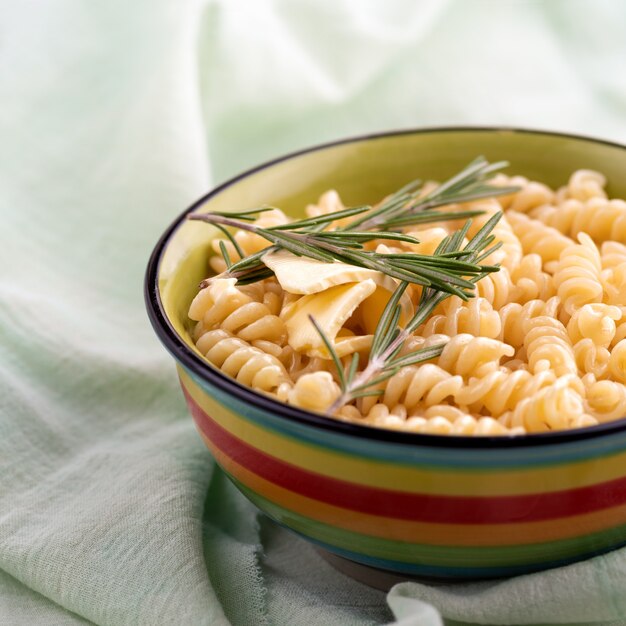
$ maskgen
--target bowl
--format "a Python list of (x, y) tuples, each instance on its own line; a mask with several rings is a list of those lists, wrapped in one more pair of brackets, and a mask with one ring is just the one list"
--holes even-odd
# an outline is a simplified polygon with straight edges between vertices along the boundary
[(335, 556), (359, 564), (409, 576), (451, 581), (511, 576), (555, 567), (596, 555), (626, 544), (626, 419), (578, 430), (511, 437), (462, 437), (402, 433), (339, 421), (281, 403), (245, 387), (210, 365), (195, 348), (189, 332), (188, 307), (201, 279), (208, 275), (209, 227), (187, 222), (186, 215), (195, 211), (241, 209), (267, 204), (278, 206), (295, 217), (330, 186), (339, 190), (347, 206), (375, 201), (415, 177), (443, 180), (480, 154), (493, 161), (510, 160), (510, 171), (558, 187), (574, 169), (597, 169), (607, 176), (611, 195), (626, 198), (626, 147), (584, 137), (547, 132), (502, 128), (445, 128), (394, 132), (339, 141), (298, 152), (261, 165), (230, 180), (198, 200), (175, 220), (158, 242), (148, 264), (145, 287), (148, 315), (158, 336), (175, 361), (184, 396), (200, 434), (213, 456), (238, 489), (269, 517)]

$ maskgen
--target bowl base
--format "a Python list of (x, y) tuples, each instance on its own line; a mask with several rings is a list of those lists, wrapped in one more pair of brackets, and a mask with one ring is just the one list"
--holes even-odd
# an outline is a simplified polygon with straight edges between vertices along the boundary
[(316, 545), (315, 549), (321, 557), (339, 572), (370, 587), (387, 592), (396, 584), (409, 581), (427, 584), (433, 586), (453, 585), (480, 581), (476, 578), (460, 579), (456, 578), (453, 580), (399, 573), (377, 568), (352, 561), (328, 551)]

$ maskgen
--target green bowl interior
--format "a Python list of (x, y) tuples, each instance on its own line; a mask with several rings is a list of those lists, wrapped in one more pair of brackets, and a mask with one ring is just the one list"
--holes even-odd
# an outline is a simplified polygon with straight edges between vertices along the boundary
[[(374, 202), (415, 178), (442, 180), (455, 173), (478, 155), (484, 155), (489, 161), (504, 160), (511, 162), (507, 172), (543, 182), (552, 187), (563, 185), (574, 170), (582, 168), (599, 170), (609, 181), (609, 194), (614, 197), (626, 197), (626, 148), (585, 138), (531, 131), (484, 129), (449, 129), (408, 132), (354, 140), (308, 151), (276, 161), (235, 179), (211, 195), (194, 210), (198, 212), (240, 210), (266, 205), (277, 206), (293, 217), (301, 215), (306, 204), (315, 202), (324, 191), (334, 187), (348, 206)], [(208, 260), (211, 240), (218, 232), (204, 223), (183, 221), (166, 244), (159, 266), (158, 286), (165, 313), (179, 336), (195, 351), (189, 331), (188, 308), (200, 281), (209, 274)]]

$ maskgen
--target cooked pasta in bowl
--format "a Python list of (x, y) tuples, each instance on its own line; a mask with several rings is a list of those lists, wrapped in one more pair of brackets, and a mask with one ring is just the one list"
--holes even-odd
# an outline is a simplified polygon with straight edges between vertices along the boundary
[(314, 148), (268, 163), (222, 185), (193, 205), (165, 232), (150, 260), (146, 280), (146, 305), (155, 330), (175, 359), (188, 406), (209, 449), (238, 488), (272, 518), (329, 551), (354, 562), (405, 574), (454, 580), (515, 575), (568, 563), (626, 544), (626, 312), (626, 216), (625, 147), (590, 139), (535, 131), (484, 129), (428, 129), (358, 138)]

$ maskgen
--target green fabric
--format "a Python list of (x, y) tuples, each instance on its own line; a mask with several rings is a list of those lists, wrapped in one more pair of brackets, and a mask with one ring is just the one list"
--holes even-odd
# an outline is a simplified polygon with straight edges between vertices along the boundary
[(216, 468), (187, 415), (171, 361), (149, 328), (142, 302), (143, 271), (151, 249), (162, 230), (187, 204), (216, 183), (259, 161), (324, 140), (375, 130), (434, 124), (514, 124), (596, 134), (614, 140), (626, 140), (626, 82), (624, 78), (626, 6), (616, 0), (484, 1), (246, 1), (152, 0), (92, 2), (3, 2), (0, 18), (0, 624), (105, 624), (364, 625), (391, 622), (404, 626), (433, 626), (441, 622), (433, 606), (450, 619), (481, 623), (626, 623), (626, 551), (518, 580), (451, 587), (400, 584), (387, 597), (335, 572), (309, 545), (259, 517)]

